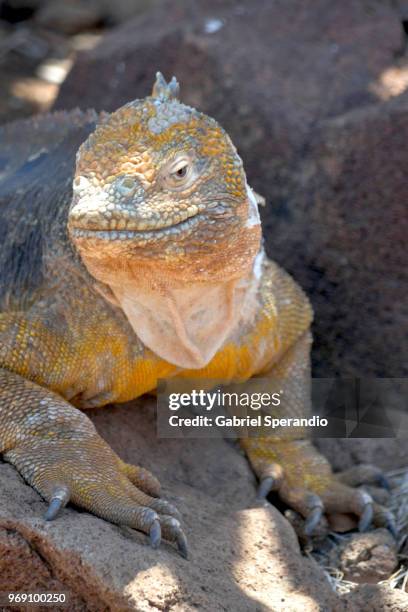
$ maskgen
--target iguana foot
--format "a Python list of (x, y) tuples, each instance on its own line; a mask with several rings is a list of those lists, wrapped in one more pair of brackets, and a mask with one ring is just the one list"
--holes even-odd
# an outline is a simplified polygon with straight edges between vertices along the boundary
[(139, 530), (149, 535), (152, 546), (158, 548), (162, 537), (176, 544), (181, 554), (187, 557), (187, 541), (180, 524), (180, 515), (176, 508), (166, 501), (158, 498), (160, 485), (156, 478), (147, 470), (123, 462), (103, 439), (97, 433), (94, 426), (87, 416), (55, 394), (18, 376), (0, 369), (0, 402), (3, 406), (0, 423), (2, 433), (0, 451), (4, 452), (4, 458), (15, 466), (28, 483), (32, 485), (49, 504), (45, 519), (52, 520), (69, 501), (113, 523)]
[(240, 440), (260, 481), (257, 498), (264, 499), (272, 492), (278, 493), (281, 500), (305, 519), (304, 532), (308, 535), (312, 535), (325, 516), (331, 529), (344, 531), (358, 525), (359, 531), (366, 531), (371, 524), (380, 527), (387, 527), (395, 537), (396, 531), (394, 519), (391, 512), (383, 506), (375, 502), (367, 491), (349, 486), (368, 481), (383, 482), (380, 471), (370, 466), (360, 466), (359, 470), (350, 470), (338, 475), (333, 473), (329, 463), (313, 446), (308, 440), (299, 440), (287, 442), (275, 441), (269, 438), (250, 438)]
[(159, 493), (159, 483), (148, 471), (122, 462), (107, 444), (96, 434), (86, 440), (70, 440), (69, 446), (65, 440), (37, 442), (31, 449), (27, 444), (21, 448), (17, 447), (6, 454), (5, 458), (16, 466), (23, 475), (49, 504), (45, 517), (46, 521), (55, 519), (59, 512), (69, 501), (113, 523), (139, 530), (149, 535), (151, 544), (155, 548), (159, 547), (162, 537), (176, 544), (181, 554), (187, 558), (187, 541), (180, 524), (180, 515), (177, 509), (168, 502), (156, 497)]

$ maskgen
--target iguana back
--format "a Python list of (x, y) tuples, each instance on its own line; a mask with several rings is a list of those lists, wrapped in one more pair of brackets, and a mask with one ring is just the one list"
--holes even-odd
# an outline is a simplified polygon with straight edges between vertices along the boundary
[[(21, 310), (29, 306), (35, 294), (45, 289), (46, 261), (50, 254), (63, 256), (68, 259), (74, 258), (74, 254), (67, 237), (67, 216), (72, 194), (72, 180), (75, 163), (75, 156), (79, 146), (95, 128), (97, 116), (94, 112), (83, 113), (77, 110), (68, 113), (60, 112), (0, 127), (0, 311)], [(47, 279), (48, 286), (52, 285), (51, 279)]]

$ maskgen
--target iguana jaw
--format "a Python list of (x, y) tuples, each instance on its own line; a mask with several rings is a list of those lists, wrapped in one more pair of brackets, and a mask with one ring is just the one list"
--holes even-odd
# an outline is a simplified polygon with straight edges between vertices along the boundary
[(234, 213), (222, 211), (218, 217), (216, 209), (211, 217), (206, 213), (200, 213), (175, 225), (163, 228), (136, 231), (127, 229), (110, 231), (78, 228), (73, 223), (69, 223), (70, 236), (91, 274), (104, 283), (109, 285), (120, 275), (124, 284), (134, 275), (145, 278), (152, 288), (163, 285), (183, 287), (186, 283), (197, 282), (224, 282), (245, 277), (251, 269), (253, 261), (260, 248), (261, 231), (257, 205), (251, 189), (247, 186), (247, 198), (240, 206), (236, 206)]
[[(168, 237), (175, 239), (184, 232), (196, 228), (198, 223), (203, 226), (218, 222), (219, 216), (225, 222), (234, 215), (225, 213), (228, 209), (228, 198), (224, 195), (212, 199), (208, 202), (203, 202), (198, 205), (194, 204), (179, 212), (174, 215), (154, 220), (139, 219), (135, 216), (131, 219), (122, 218), (120, 223), (115, 221), (109, 223), (102, 215), (92, 211), (98, 211), (98, 204), (93, 204), (91, 199), (88, 205), (79, 201), (73, 203), (70, 213), (68, 227), (74, 241), (78, 239), (120, 240), (122, 241), (155, 240)], [(248, 223), (260, 223), (256, 202), (252, 191), (247, 185), (247, 193), (249, 208)], [(92, 213), (87, 215), (87, 207)], [(245, 201), (242, 207), (246, 207)]]
[(74, 240), (90, 238), (105, 241), (116, 240), (137, 242), (139, 240), (143, 241), (152, 238), (157, 239), (161, 237), (165, 238), (169, 236), (175, 237), (181, 233), (192, 228), (204, 218), (198, 213), (193, 215), (189, 216), (174, 224), (166, 224), (160, 227), (146, 227), (146, 224), (141, 224), (141, 227), (137, 228), (113, 229), (90, 229), (85, 227), (77, 226), (73, 223), (70, 223), (69, 230)]

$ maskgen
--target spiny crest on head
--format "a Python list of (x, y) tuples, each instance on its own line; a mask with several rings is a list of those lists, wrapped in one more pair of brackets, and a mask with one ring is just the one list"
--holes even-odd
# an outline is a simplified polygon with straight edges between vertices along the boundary
[(156, 72), (156, 80), (153, 86), (152, 97), (160, 100), (177, 99), (180, 91), (180, 87), (178, 82), (175, 76), (167, 83), (161, 72)]

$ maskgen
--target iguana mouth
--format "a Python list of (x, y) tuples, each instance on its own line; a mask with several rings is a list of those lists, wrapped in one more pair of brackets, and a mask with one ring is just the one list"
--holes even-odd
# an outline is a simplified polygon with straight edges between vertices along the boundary
[(199, 213), (198, 213), (174, 224), (170, 225), (165, 225), (161, 227), (154, 227), (143, 229), (92, 229), (70, 225), (70, 231), (74, 238), (94, 238), (104, 240), (130, 240), (142, 237), (147, 240), (150, 236), (158, 237), (163, 236), (176, 235), (195, 226), (203, 216)]

